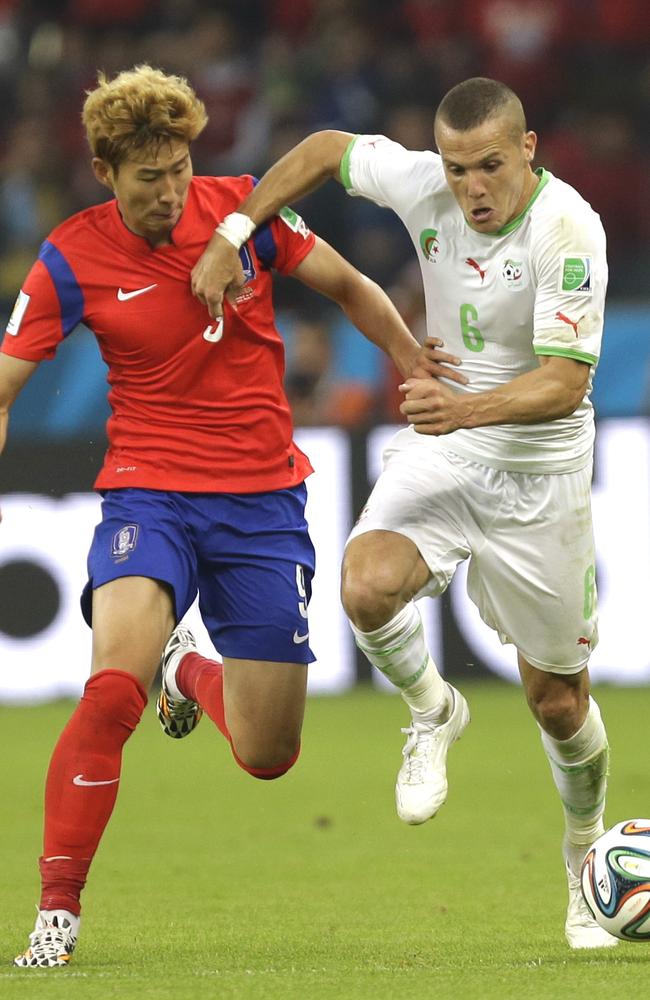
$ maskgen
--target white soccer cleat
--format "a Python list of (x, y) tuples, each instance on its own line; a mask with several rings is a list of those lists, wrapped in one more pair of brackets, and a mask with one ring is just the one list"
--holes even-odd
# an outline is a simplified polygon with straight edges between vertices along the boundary
[(569, 900), (564, 934), (571, 949), (589, 949), (613, 947), (618, 944), (618, 939), (610, 934), (596, 922), (583, 896), (579, 874), (582, 861), (588, 849), (587, 845), (581, 846), (567, 844), (566, 839), (563, 848), (567, 875)]
[(161, 662), (162, 680), (161, 689), (156, 706), (157, 715), (164, 732), (172, 738), (179, 739), (184, 738), (196, 728), (203, 714), (201, 707), (196, 702), (181, 696), (175, 682), (176, 671), (182, 658), (188, 653), (197, 651), (194, 636), (187, 626), (178, 625), (174, 630), (163, 651)]
[(413, 721), (411, 726), (401, 731), (409, 736), (402, 752), (404, 760), (397, 777), (395, 793), (398, 817), (405, 822), (414, 825), (423, 823), (434, 816), (446, 800), (448, 787), (446, 771), (446, 758), (450, 746), (459, 739), (471, 719), (466, 699), (454, 688), (447, 683), (452, 705), (450, 717), (443, 724), (426, 724), (420, 721)]
[(30, 944), (26, 951), (15, 958), (13, 965), (22, 968), (42, 968), (63, 967), (68, 965), (76, 945), (80, 923), (80, 918), (65, 910), (45, 910), (38, 913), (34, 931), (29, 936)]

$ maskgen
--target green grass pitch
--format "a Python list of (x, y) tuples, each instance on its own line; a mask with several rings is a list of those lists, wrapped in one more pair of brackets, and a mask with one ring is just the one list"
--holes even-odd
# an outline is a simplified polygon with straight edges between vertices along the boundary
[[(256, 782), (236, 767), (222, 738), (206, 719), (188, 740), (173, 742), (160, 733), (151, 699), (143, 723), (127, 746), (120, 797), (85, 891), (82, 931), (74, 960), (69, 969), (31, 972), (11, 968), (11, 957), (25, 946), (37, 898), (36, 858), (40, 850), (42, 781), (53, 742), (71, 711), (71, 703), (0, 710), (3, 750), (0, 998), (11, 1000), (244, 998), (252, 1000), (394, 1000), (402, 997), (450, 1000), (608, 998), (645, 994), (650, 983), (650, 945), (622, 944), (612, 951), (571, 953), (564, 941), (565, 882), (560, 854), (561, 814), (534, 723), (517, 688), (497, 683), (464, 685), (474, 721), (450, 754), (450, 798), (438, 818), (419, 828), (406, 827), (394, 816), (393, 787), (407, 714), (399, 698), (367, 690), (309, 701), (300, 764), (279, 782)], [(609, 730), (612, 756), (608, 821), (650, 814), (647, 756), (647, 691), (603, 688), (596, 692)]]

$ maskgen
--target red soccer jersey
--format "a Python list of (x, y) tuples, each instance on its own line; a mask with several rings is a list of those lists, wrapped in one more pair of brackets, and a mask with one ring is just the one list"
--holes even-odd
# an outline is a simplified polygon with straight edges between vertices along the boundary
[(223, 326), (216, 323), (191, 292), (190, 273), (217, 225), (253, 188), (252, 176), (233, 178), (194, 177), (182, 215), (172, 233), (173, 244), (155, 248), (125, 227), (115, 200), (90, 208), (70, 218), (50, 234), (24, 284), (2, 345), (4, 353), (33, 362), (53, 357), (59, 343), (82, 321), (94, 332), (108, 368), (110, 415), (107, 426), (109, 448), (95, 485), (98, 489), (129, 487), (201, 492), (258, 492), (298, 485), (312, 470), (309, 461), (293, 442), (291, 414), (283, 388), (284, 346), (274, 323), (271, 266), (284, 274), (292, 271), (313, 248), (315, 239), (299, 217), (288, 211), (257, 231), (240, 252), (247, 282), (238, 296), (237, 310), (225, 302)]

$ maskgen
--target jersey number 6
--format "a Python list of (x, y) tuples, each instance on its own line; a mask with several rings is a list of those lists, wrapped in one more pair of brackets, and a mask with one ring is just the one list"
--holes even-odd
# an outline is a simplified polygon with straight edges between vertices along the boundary
[(460, 308), (460, 323), (463, 342), (468, 349), (474, 352), (481, 352), (485, 346), (485, 341), (479, 329), (475, 324), (478, 320), (478, 311), (472, 304), (463, 304)]

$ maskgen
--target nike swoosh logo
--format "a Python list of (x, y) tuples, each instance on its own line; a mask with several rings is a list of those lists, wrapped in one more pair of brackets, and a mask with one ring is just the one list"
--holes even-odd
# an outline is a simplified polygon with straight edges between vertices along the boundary
[(293, 643), (298, 644), (303, 643), (309, 639), (309, 632), (301, 636), (296, 629), (293, 635)]
[(157, 282), (148, 286), (128, 292), (123, 291), (120, 287), (117, 292), (117, 297), (119, 301), (126, 301), (143, 294), (157, 287)]
[(73, 778), (73, 784), (79, 786), (86, 787), (108, 785), (119, 782), (119, 777), (114, 779), (107, 780), (93, 781), (85, 780), (82, 774), (80, 773)]

